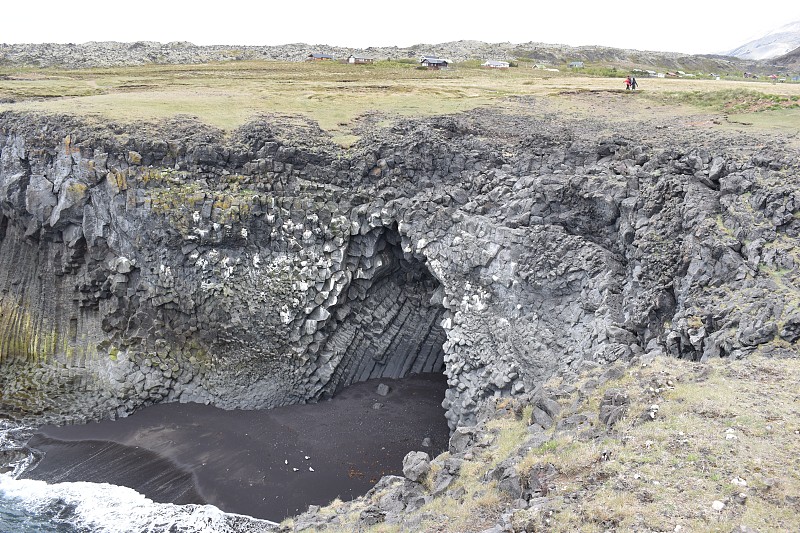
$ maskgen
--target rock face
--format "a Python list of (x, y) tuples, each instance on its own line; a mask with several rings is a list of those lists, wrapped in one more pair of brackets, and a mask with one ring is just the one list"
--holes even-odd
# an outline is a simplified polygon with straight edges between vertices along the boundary
[(505, 117), (502, 125), (490, 109), (458, 116), (403, 122), (389, 130), (368, 131), (354, 150), (343, 152), (313, 125), (286, 127), (260, 120), (228, 135), (188, 120), (134, 127), (85, 125), (73, 119), (3, 114), (0, 118), (0, 374), (3, 409), (65, 417), (123, 415), (136, 407), (159, 401), (198, 401), (225, 407), (255, 408), (318, 400), (355, 381), (443, 370), (450, 381), (444, 405), (451, 426), (470, 424), (482, 399), (532, 392), (544, 378), (589, 360), (600, 364), (661, 351), (683, 358), (741, 357), (757, 349), (792, 352), (800, 331), (797, 286), (798, 186), (796, 154), (752, 148), (744, 138), (699, 140), (656, 131), (638, 141), (599, 135), (599, 129), (525, 117)]

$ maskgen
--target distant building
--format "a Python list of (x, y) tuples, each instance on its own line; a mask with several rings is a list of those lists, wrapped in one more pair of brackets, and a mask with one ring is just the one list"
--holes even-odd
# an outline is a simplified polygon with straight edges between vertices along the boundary
[(657, 77), (657, 75), (656, 71), (644, 69), (633, 69), (632, 71), (636, 76), (640, 76)]
[(375, 60), (372, 58), (359, 57), (357, 56), (352, 55), (348, 57), (348, 63), (353, 64), (372, 64)]
[(501, 61), (488, 60), (482, 64), (483, 67), (492, 68), (502, 69), (509, 68), (510, 64), (509, 62)]
[(334, 59), (332, 55), (320, 53), (312, 53), (308, 55), (307, 60), (312, 61), (330, 61)]
[(437, 70), (443, 68), (447, 68), (450, 63), (446, 60), (433, 57), (424, 56), (420, 61), (421, 65), (430, 69)]
[(573, 61), (568, 64), (568, 67), (572, 69), (584, 68), (584, 62), (580, 61)]

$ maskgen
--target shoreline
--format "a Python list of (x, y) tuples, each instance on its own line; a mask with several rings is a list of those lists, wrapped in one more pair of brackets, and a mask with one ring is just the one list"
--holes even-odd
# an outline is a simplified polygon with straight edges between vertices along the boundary
[[(50, 482), (71, 481), (105, 482), (131, 487), (154, 501), (169, 503), (209, 503), (227, 512), (277, 521), (304, 511), (310, 505), (324, 505), (336, 498), (349, 500), (367, 492), (382, 476), (402, 474), (402, 458), (411, 450), (424, 450), (434, 456), (447, 448), (449, 432), (441, 403), (447, 383), (443, 375), (419, 375), (399, 380), (382, 379), (353, 384), (329, 401), (257, 411), (227, 411), (206, 405), (173, 403), (150, 406), (123, 419), (70, 426), (41, 426), (28, 445), (46, 453), (42, 461), (20, 477)], [(379, 382), (391, 387), (387, 397), (376, 393)], [(421, 446), (424, 438), (432, 440), (429, 448)]]

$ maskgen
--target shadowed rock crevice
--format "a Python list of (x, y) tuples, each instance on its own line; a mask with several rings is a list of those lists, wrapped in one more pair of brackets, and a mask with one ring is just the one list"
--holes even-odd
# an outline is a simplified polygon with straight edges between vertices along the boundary
[(444, 365), (443, 343), (447, 337), (440, 324), (445, 311), (442, 305), (442, 288), (424, 264), (424, 257), (403, 251), (401, 247), (402, 238), (395, 228), (382, 227), (355, 237), (348, 248), (345, 263), (353, 277), (346, 291), (346, 301), (329, 311), (331, 315), (323, 331), (326, 340), (321, 350), (320, 359), (322, 363), (317, 373), (322, 386), (316, 396), (320, 398), (329, 396), (351, 383), (377, 378), (399, 378), (418, 373), (442, 372)]

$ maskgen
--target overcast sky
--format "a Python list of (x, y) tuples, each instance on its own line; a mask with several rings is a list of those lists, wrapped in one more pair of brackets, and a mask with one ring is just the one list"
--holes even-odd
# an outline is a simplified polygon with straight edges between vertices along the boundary
[(578, 46), (594, 44), (625, 48), (692, 53), (712, 53), (726, 51), (785, 24), (800, 20), (800, 3), (796, 0), (764, 0), (747, 2), (747, 8), (732, 0), (629, 0), (621, 2), (594, 0), (519, 1), (495, 0), (489, 2), (414, 0), (395, 2), (377, 0), (333, 1), (305, 0), (285, 1), (261, 0), (183, 1), (165, 0), (91, 0), (87, 1), (5, 0), (0, 5), (0, 43), (116, 41), (189, 41), (196, 44), (228, 44), (271, 45), (291, 43), (326, 44), (354, 47), (431, 44), (464, 39), (518, 43), (532, 41)]

